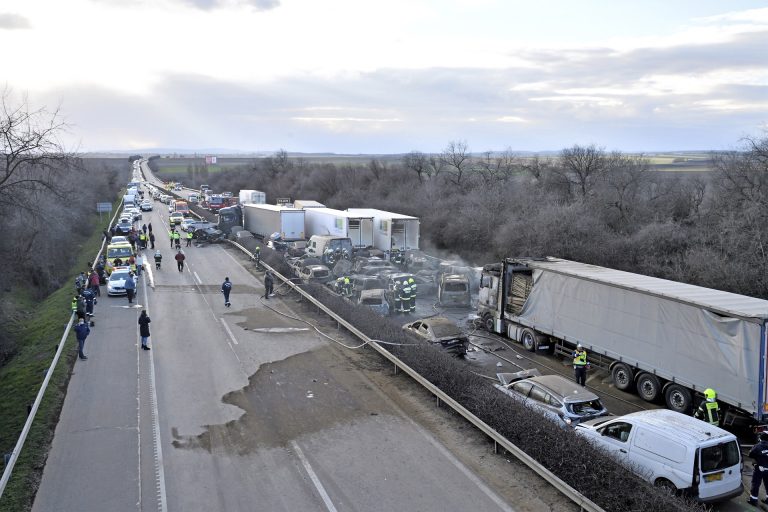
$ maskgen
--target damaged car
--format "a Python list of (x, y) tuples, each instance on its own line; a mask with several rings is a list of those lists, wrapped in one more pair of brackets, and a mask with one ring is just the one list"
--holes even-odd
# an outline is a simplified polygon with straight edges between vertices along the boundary
[(451, 354), (461, 357), (466, 355), (469, 343), (469, 338), (467, 334), (451, 320), (445, 317), (430, 317), (405, 324), (402, 329), (407, 331), (432, 344), (439, 345)]

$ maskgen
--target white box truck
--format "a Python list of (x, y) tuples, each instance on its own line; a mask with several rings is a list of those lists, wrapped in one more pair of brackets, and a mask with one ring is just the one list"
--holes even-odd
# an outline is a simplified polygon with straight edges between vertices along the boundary
[(316, 235), (330, 235), (350, 239), (354, 248), (364, 248), (373, 246), (373, 217), (329, 208), (314, 207), (305, 209), (305, 225), (307, 238)]
[(263, 204), (243, 204), (241, 208), (243, 219), (243, 228), (260, 238), (267, 239), (274, 233), (278, 233), (283, 241), (305, 240), (304, 210), (273, 205)]
[(345, 211), (354, 215), (373, 219), (373, 247), (389, 254), (394, 251), (403, 254), (409, 250), (419, 249), (419, 218), (370, 208), (350, 208)]
[(636, 390), (640, 397), (650, 402), (664, 401), (669, 409), (688, 415), (705, 389), (714, 387), (720, 407), (723, 426), (746, 426), (768, 420), (768, 365), (768, 301), (717, 290), (556, 258), (511, 258), (483, 267), (479, 293), (478, 314), (487, 330), (505, 335), (522, 343), (527, 350), (547, 349), (570, 358), (576, 344), (581, 343), (587, 351), (590, 364), (609, 371), (615, 388), (626, 391)]
[(266, 204), (266, 195), (264, 192), (256, 190), (239, 190), (239, 204), (243, 205), (246, 204)]

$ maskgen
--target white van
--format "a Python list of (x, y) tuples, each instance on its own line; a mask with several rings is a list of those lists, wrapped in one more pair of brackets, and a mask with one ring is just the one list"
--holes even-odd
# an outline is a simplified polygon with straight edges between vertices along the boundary
[(741, 495), (743, 488), (741, 473), (742, 461), (737, 438), (731, 433), (702, 421), (670, 410), (659, 409), (643, 411), (617, 417), (605, 417), (587, 421), (576, 426), (575, 431), (606, 450), (642, 477), (655, 485), (673, 487), (704, 503), (722, 501)]

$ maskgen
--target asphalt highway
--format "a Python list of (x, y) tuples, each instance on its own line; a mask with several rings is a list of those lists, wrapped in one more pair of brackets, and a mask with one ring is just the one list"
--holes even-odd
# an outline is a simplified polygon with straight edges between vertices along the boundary
[[(96, 323), (86, 344), (87, 361), (77, 361), (33, 511), (182, 511), (417, 510), (422, 511), (517, 510), (434, 435), (413, 420), (363, 372), (338, 354), (342, 350), (307, 326), (268, 309), (266, 304), (289, 315), (293, 304), (278, 298), (262, 301), (263, 283), (246, 268), (249, 262), (230, 249), (214, 245), (184, 249), (187, 263), (183, 272), (177, 271), (164, 229), (168, 214), (158, 202), (154, 211), (136, 224), (151, 221), (164, 257), (161, 271), (150, 267), (141, 277), (136, 304), (130, 306), (125, 297), (106, 298), (105, 287), (96, 307)], [(151, 351), (140, 350), (137, 317), (144, 308), (151, 318)], [(226, 308), (219, 288), (226, 275), (233, 281), (232, 308)]]

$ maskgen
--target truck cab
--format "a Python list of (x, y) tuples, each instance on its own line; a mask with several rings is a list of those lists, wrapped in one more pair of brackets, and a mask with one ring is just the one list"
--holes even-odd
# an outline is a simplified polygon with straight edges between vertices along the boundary
[(311, 256), (321, 258), (324, 265), (333, 265), (341, 259), (351, 259), (353, 250), (352, 242), (350, 238), (337, 237), (328, 235), (313, 235), (309, 241), (306, 249), (306, 253)]
[(233, 227), (237, 226), (242, 227), (243, 225), (243, 221), (241, 209), (234, 205), (233, 207), (221, 208), (218, 213), (218, 217), (217, 228), (224, 233), (230, 233)]

